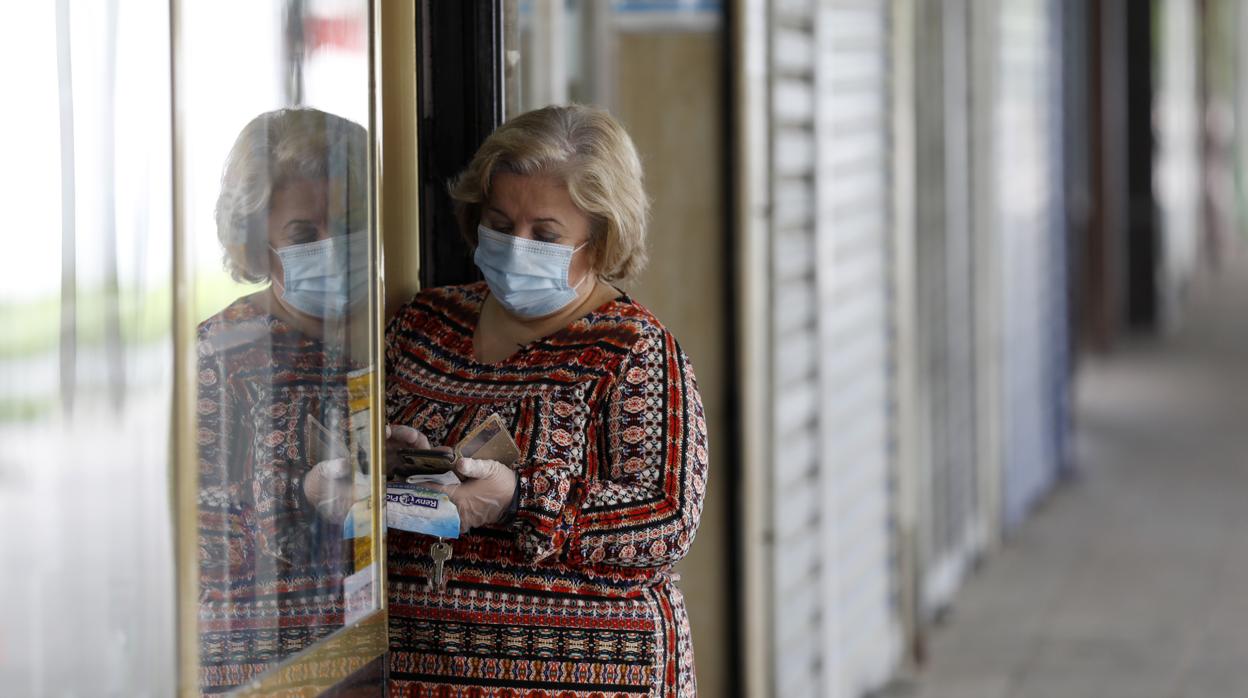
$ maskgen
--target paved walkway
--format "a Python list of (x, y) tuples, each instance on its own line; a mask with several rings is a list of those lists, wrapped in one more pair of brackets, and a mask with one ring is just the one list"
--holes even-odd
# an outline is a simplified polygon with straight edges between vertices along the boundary
[(912, 688), (896, 694), (926, 698), (1230, 698), (1248, 695), (1248, 266), (1238, 264), (1239, 270), (1195, 288), (1185, 326), (1171, 337), (1126, 346), (1109, 358), (1086, 362), (1078, 379), (1076, 455), (1081, 474), (1042, 505), (1035, 515), (963, 588), (946, 623), (932, 636), (929, 664), (914, 677)]

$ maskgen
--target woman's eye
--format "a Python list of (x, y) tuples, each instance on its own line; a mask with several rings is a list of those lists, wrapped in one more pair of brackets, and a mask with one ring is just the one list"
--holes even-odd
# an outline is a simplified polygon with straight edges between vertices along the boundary
[(556, 243), (560, 242), (561, 238), (559, 235), (551, 232), (538, 230), (534, 232), (534, 237), (540, 241), (545, 242)]
[(292, 244), (300, 244), (315, 241), (318, 237), (317, 227), (309, 223), (303, 223), (290, 226), (287, 229), (289, 236), (289, 242)]

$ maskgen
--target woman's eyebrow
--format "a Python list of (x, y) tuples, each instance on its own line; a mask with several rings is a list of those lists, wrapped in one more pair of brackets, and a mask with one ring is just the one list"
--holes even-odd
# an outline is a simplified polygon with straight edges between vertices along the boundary
[(293, 225), (315, 225), (311, 220), (303, 219), (292, 219), (282, 226), (284, 228), (288, 228)]
[(554, 223), (558, 225), (563, 226), (562, 222), (556, 218), (550, 217), (545, 217), (541, 218), (534, 219), (534, 223), (547, 222)]

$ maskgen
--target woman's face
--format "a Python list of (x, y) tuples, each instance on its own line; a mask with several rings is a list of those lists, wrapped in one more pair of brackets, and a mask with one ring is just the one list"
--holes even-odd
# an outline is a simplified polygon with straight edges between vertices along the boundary
[[(314, 242), (347, 233), (346, 217), (339, 207), (331, 207), (331, 201), (342, 198), (333, 196), (334, 183), (329, 180), (299, 179), (273, 191), (270, 200), (267, 223), (269, 245), (274, 249), (280, 249), (288, 246)], [(284, 273), (279, 258), (270, 250), (270, 268), (278, 283), (284, 285)]]
[[(592, 219), (574, 204), (564, 183), (556, 177), (545, 175), (523, 175), (501, 172), (493, 176), (489, 198), (483, 209), (481, 223), (489, 229), (522, 238), (559, 244), (575, 248), (588, 242), (590, 238)], [(572, 257), (568, 278), (573, 285), (579, 283), (593, 268), (594, 259), (590, 248), (585, 248)]]

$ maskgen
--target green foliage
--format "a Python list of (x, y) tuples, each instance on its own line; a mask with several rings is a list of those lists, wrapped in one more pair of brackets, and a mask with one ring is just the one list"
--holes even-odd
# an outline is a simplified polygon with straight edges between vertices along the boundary
[[(104, 344), (110, 315), (116, 318), (123, 344), (132, 346), (149, 344), (169, 337), (172, 330), (172, 288), (168, 284), (152, 288), (123, 288), (112, 294), (101, 287), (78, 290), (73, 314), (77, 345), (82, 348)], [(0, 324), (6, 329), (0, 336), (0, 360), (29, 357), (57, 351), (60, 343), (62, 318), (70, 316), (58, 297), (47, 297), (31, 301), (0, 302)], [(237, 284), (220, 271), (212, 270), (198, 274), (195, 288), (193, 314), (197, 323), (211, 316), (239, 297), (255, 291), (260, 287)]]

